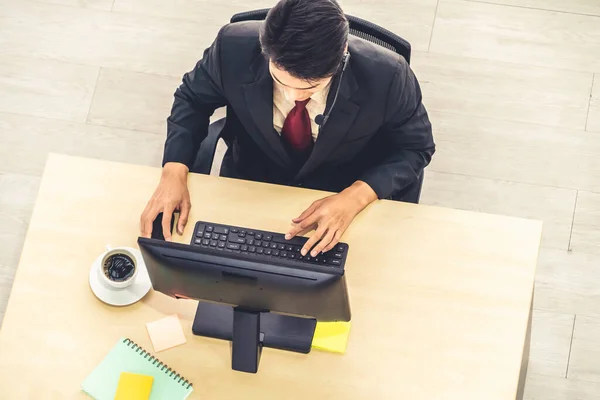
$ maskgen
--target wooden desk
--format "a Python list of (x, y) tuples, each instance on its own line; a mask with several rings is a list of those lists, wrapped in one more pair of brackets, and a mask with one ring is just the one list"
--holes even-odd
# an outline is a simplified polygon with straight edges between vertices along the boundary
[[(352, 246), (346, 266), (353, 316), (351, 338), (345, 356), (313, 351), (309, 356), (265, 348), (258, 375), (235, 372), (230, 369), (230, 347), (227, 342), (194, 336), (191, 331), (196, 302), (172, 299), (151, 291), (144, 300), (130, 307), (116, 308), (97, 301), (88, 285), (89, 267), (106, 244), (136, 246), (140, 214), (160, 177), (159, 169), (64, 156), (51, 155), (47, 164), (0, 335), (0, 399), (60, 399), (85, 398), (79, 385), (120, 337), (129, 337), (147, 349), (152, 349), (144, 324), (175, 312), (180, 315), (188, 341), (186, 345), (159, 353), (160, 358), (194, 383), (194, 399), (252, 399), (269, 400), (310, 399), (515, 400), (523, 356), (527, 357), (527, 334), (541, 224), (535, 221), (385, 201), (372, 205), (358, 217), (343, 238)], [(193, 207), (188, 228), (178, 241), (189, 242), (194, 222), (200, 219), (284, 232), (290, 220), (323, 193), (299, 189), (203, 176), (189, 176)]]

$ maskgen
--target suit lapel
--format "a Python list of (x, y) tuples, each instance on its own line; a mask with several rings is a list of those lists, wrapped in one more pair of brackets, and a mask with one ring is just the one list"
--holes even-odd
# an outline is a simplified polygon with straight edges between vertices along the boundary
[[(311, 154), (306, 162), (296, 176), (296, 180), (304, 178), (324, 161), (340, 142), (349, 131), (359, 110), (359, 106), (351, 100), (351, 96), (356, 92), (358, 86), (349, 64), (343, 77), (338, 98), (336, 103), (331, 112), (329, 119), (319, 134), (316, 141)], [(329, 110), (333, 101), (338, 82), (333, 80), (328, 96), (326, 110)]]
[(268, 69), (268, 65), (261, 53), (257, 58), (253, 63), (251, 67), (255, 75), (256, 81), (243, 85), (243, 87), (246, 103), (260, 136), (266, 141), (273, 152), (267, 152), (277, 163), (283, 166), (288, 166), (292, 164), (292, 161), (284, 148), (279, 136), (273, 126), (273, 81)]

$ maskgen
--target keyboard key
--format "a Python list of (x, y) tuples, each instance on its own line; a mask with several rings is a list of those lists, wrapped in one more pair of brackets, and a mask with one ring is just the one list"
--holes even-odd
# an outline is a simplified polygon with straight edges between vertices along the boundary
[(213, 233), (211, 237), (212, 237), (213, 240), (219, 240), (219, 234)]
[(244, 238), (246, 237), (246, 234), (241, 232), (237, 234), (239, 235), (237, 236)]
[(341, 259), (343, 256), (341, 253), (335, 253), (334, 252), (333, 257)]
[(255, 237), (255, 239), (260, 240), (262, 239), (263, 235), (261, 234), (256, 234)]
[(280, 250), (285, 250), (286, 246), (283, 244), (278, 244), (278, 247), (276, 247)]
[(282, 251), (280, 254), (281, 257), (287, 258), (288, 254), (286, 251)]
[(197, 232), (196, 230), (196, 236), (199, 237), (203, 237), (204, 233), (205, 232), (201, 229), (200, 228)]
[(246, 252), (244, 251), (248, 251), (248, 246), (246, 245), (242, 245), (240, 249), (240, 250)]
[(292, 259), (296, 259), (296, 254), (294, 253), (289, 253), (288, 256), (288, 258)]
[(197, 244), (201, 244), (202, 240), (203, 239), (197, 238), (195, 240), (194, 238), (194, 243)]
[(214, 227), (214, 232), (217, 233), (224, 235), (225, 235), (229, 234), (229, 230), (228, 228), (220, 227)]
[(294, 251), (298, 253), (301, 251), (301, 247), (296, 247), (298, 246), (294, 247)]
[(289, 245), (287, 247), (286, 245), (286, 250), (289, 251), (294, 251), (294, 250), (293, 246)]
[(253, 236), (255, 235), (255, 232), (253, 231), (247, 231), (247, 234)]
[(202, 245), (207, 246), (211, 243), (210, 242), (208, 239), (203, 239), (202, 241)]
[(225, 235), (220, 235), (220, 238), (218, 238), (222, 241), (226, 241), (227, 240), (227, 236)]
[(205, 230), (205, 231), (210, 233), (211, 231), (212, 233), (214, 228), (211, 226), (207, 226)]
[(235, 243), (228, 243), (227, 245), (227, 249), (234, 250), (238, 250), (240, 249), (240, 245)]
[(271, 241), (272, 239), (272, 235), (266, 235), (264, 239), (264, 240)]
[(327, 264), (327, 259), (325, 257), (321, 257), (320, 262), (320, 264)]
[(254, 245), (255, 240), (251, 238), (249, 238), (248, 240), (247, 238), (247, 243), (250, 245)]
[(344, 252), (345, 248), (343, 245), (339, 245), (336, 247), (336, 251), (342, 253)]
[(234, 240), (229, 240), (232, 242), (237, 243), (244, 244), (246, 243), (246, 239), (244, 238), (238, 237)]
[(268, 248), (264, 250), (264, 254), (267, 255), (271, 255), (272, 253), (272, 249)]
[(280, 252), (279, 250), (273, 250), (272, 253), (273, 256), (279, 256)]
[(211, 239), (212, 236), (211, 233), (205, 233), (204, 236), (205, 239)]
[(254, 246), (249, 246), (248, 250), (250, 253), (254, 253), (256, 251), (256, 247)]
[(218, 244), (218, 247), (221, 248), (225, 248), (226, 243), (224, 241), (220, 241)]
[(268, 248), (270, 247), (270, 243), (265, 241), (263, 241), (262, 244), (263, 247)]
[(271, 249), (277, 249), (277, 243), (271, 243), (270, 245)]
[(337, 266), (341, 266), (341, 260), (336, 258), (332, 259), (331, 259), (327, 262), (330, 264)]
[(216, 247), (218, 244), (219, 243), (215, 240), (211, 240), (210, 242), (210, 246), (212, 247)]
[(233, 233), (239, 233), (239, 230), (236, 228), (232, 228), (231, 231)]
[(256, 253), (259, 254), (263, 254), (264, 250), (264, 249), (259, 247), (259, 248), (256, 249)]

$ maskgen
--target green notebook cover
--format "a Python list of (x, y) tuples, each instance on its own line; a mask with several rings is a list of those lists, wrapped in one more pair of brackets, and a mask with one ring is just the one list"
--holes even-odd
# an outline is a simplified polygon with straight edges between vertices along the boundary
[(187, 380), (129, 339), (121, 338), (104, 359), (85, 380), (82, 384), (83, 391), (96, 400), (114, 400), (121, 372), (128, 372), (152, 376), (154, 380), (150, 400), (185, 400), (193, 390), (192, 385)]

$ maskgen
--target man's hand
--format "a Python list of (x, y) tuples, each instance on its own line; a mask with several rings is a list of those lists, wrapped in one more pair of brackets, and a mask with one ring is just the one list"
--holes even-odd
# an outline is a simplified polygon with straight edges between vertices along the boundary
[(331, 250), (339, 241), (342, 235), (356, 216), (368, 205), (377, 199), (377, 195), (369, 185), (361, 181), (357, 181), (351, 186), (338, 194), (330, 196), (316, 201), (297, 218), (291, 220), (295, 225), (286, 235), (287, 241), (295, 236), (303, 234), (315, 228), (315, 232), (300, 251), (304, 257), (312, 247), (311, 256), (316, 257), (319, 253)]
[(177, 163), (166, 163), (163, 168), (163, 172), (159, 184), (141, 216), (140, 224), (141, 234), (142, 237), (150, 238), (152, 231), (153, 222), (159, 213), (163, 211), (162, 227), (165, 240), (171, 240), (171, 235), (170, 226), (173, 213), (176, 209), (180, 209), (180, 216), (176, 231), (181, 235), (187, 222), (191, 206), (189, 192), (187, 186), (187, 175), (189, 171), (187, 167), (183, 164)]

